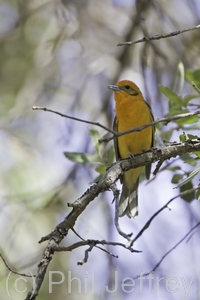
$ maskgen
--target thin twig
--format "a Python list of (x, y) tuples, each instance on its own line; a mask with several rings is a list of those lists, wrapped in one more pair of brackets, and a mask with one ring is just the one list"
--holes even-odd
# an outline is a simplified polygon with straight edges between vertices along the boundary
[(25, 277), (32, 277), (30, 278), (35, 277), (37, 276), (32, 274), (30, 275), (29, 275), (15, 271), (9, 266), (1, 253), (0, 252), (0, 256), (8, 270), (13, 273), (17, 275), (19, 275)]
[(85, 250), (85, 256), (83, 260), (82, 261), (78, 261), (77, 265), (82, 265), (88, 261), (89, 256), (89, 252), (91, 252), (94, 246), (95, 245), (91, 245), (88, 249)]
[[(72, 230), (83, 242), (84, 240), (84, 242), (83, 246), (84, 245), (90, 244), (90, 242), (94, 244), (95, 242), (95, 247), (114, 257), (114, 258), (118, 258), (119, 257), (115, 255), (109, 251), (101, 247), (97, 246), (97, 244), (108, 245), (117, 246), (121, 246), (125, 248), (127, 248), (128, 247), (124, 244), (115, 242), (108, 242), (104, 240), (103, 241), (95, 240), (88, 240), (90, 239), (86, 240), (84, 239), (78, 234), (74, 228), (72, 228)], [(132, 252), (140, 253), (140, 251), (139, 250), (135, 250), (132, 248), (128, 249)], [(73, 249), (67, 250), (66, 249), (66, 247), (65, 250), (63, 250), (64, 251), (70, 251)], [(69, 247), (71, 247), (75, 245), (75, 244), (71, 246)], [(64, 249), (62, 246), (61, 249), (62, 249)], [(63, 251), (60, 250), (59, 250), (59, 251)]]
[(143, 37), (143, 38), (136, 41), (123, 42), (118, 44), (117, 46), (127, 45), (130, 46), (139, 43), (143, 42), (147, 42), (155, 40), (163, 39), (164, 38), (173, 37), (180, 34), (190, 31), (195, 30), (200, 28), (200, 25), (197, 25), (197, 26), (190, 28), (182, 30), (179, 30), (172, 32), (164, 34), (159, 34), (152, 36), (147, 37)]
[(148, 127), (153, 126), (159, 123), (166, 122), (165, 126), (166, 125), (170, 122), (176, 120), (189, 117), (200, 114), (200, 110), (197, 111), (188, 113), (180, 114), (173, 116), (172, 116), (165, 118), (161, 118), (147, 124), (121, 132), (114, 132), (112, 137), (104, 139), (100, 139), (99, 142), (108, 142), (114, 138), (115, 136), (118, 137), (134, 132), (138, 132), (143, 130)]
[(35, 110), (41, 110), (54, 113), (62, 117), (70, 119), (75, 121), (82, 122), (88, 124), (94, 125), (100, 127), (113, 134), (115, 134), (115, 131), (114, 131), (103, 125), (98, 122), (87, 121), (87, 120), (82, 119), (78, 118), (63, 114), (57, 111), (49, 109), (45, 107), (43, 107), (33, 106), (32, 109)]
[[(198, 222), (195, 226), (191, 228), (187, 234), (177, 243), (168, 251), (165, 254), (155, 266), (152, 270), (146, 273), (142, 273), (142, 276), (147, 276), (155, 272), (155, 271), (160, 265), (167, 256), (178, 246), (190, 235), (193, 230), (197, 228), (200, 224), (200, 222)], [(137, 276), (132, 278), (133, 280), (137, 279), (141, 277), (141, 274)], [(128, 283), (128, 281), (125, 282)]]
[(154, 171), (153, 172), (154, 177), (158, 172), (160, 168), (164, 161), (165, 160), (162, 160), (158, 161), (158, 162)]
[[(95, 247), (110, 255), (115, 258), (117, 258), (119, 257), (115, 255), (109, 251), (101, 247), (97, 246), (98, 242), (100, 245), (101, 243), (99, 243), (99, 241), (95, 241)], [(82, 241), (87, 241), (81, 237), (76, 231), (73, 227), (72, 230)], [(91, 241), (94, 243), (94, 240), (88, 240), (86, 240), (90, 242)], [(105, 245), (105, 242), (105, 241), (101, 241), (104, 242), (104, 243), (101, 244), (103, 245)]]
[(100, 143), (104, 142), (108, 142), (114, 138), (115, 137), (119, 137), (123, 135), (129, 134), (133, 132), (138, 132), (144, 130), (144, 129), (162, 122), (166, 122), (166, 126), (169, 122), (176, 120), (200, 114), (200, 110), (193, 112), (175, 115), (176, 116), (172, 116), (165, 118), (161, 118), (147, 124), (121, 132), (117, 132), (112, 130), (98, 122), (94, 122), (85, 120), (78, 118), (77, 118), (63, 114), (57, 111), (52, 110), (45, 107), (32, 107), (33, 110), (41, 110), (51, 112), (61, 116), (62, 117), (69, 118), (69, 119), (89, 124), (100, 127), (113, 134), (110, 138), (102, 139), (99, 140)]
[[(95, 246), (95, 247), (105, 251), (107, 254), (107, 251), (104, 249), (97, 246), (98, 245), (103, 245), (118, 246), (122, 247), (126, 249), (127, 249), (126, 245), (126, 244), (121, 243), (117, 242), (111, 242), (103, 240), (95, 240), (90, 239), (86, 240), (80, 241), (71, 245), (66, 247), (67, 246), (56, 246), (52, 247), (52, 250), (56, 252), (66, 252), (71, 251), (75, 249), (80, 247), (89, 245), (90, 246), (91, 244)], [(140, 253), (141, 251), (133, 249), (134, 248), (128, 248), (129, 251), (130, 249), (130, 252)], [(108, 252), (108, 254), (110, 254), (114, 257), (117, 258), (117, 256), (113, 255), (114, 254)]]
[(115, 183), (110, 186), (110, 187), (113, 193), (114, 199), (113, 201), (115, 201), (115, 226), (119, 234), (123, 237), (128, 240), (128, 242), (126, 246), (126, 248), (130, 248), (130, 245), (132, 233), (128, 234), (126, 234), (126, 233), (122, 231), (119, 225), (119, 194), (120, 194), (118, 189), (117, 188), (116, 184)]
[(131, 247), (134, 243), (144, 232), (150, 225), (153, 220), (154, 220), (156, 216), (166, 208), (167, 208), (171, 209), (170, 208), (169, 204), (176, 199), (183, 196), (184, 195), (188, 194), (199, 189), (200, 189), (200, 186), (195, 186), (195, 187), (180, 193), (176, 196), (172, 198), (162, 207), (155, 213), (153, 215), (146, 223), (143, 227), (139, 232), (136, 237), (132, 240), (130, 245)]
[(188, 243), (195, 233), (196, 234), (200, 229), (199, 227), (196, 231), (195, 229), (195, 232), (192, 233), (187, 240), (186, 243)]
[[(178, 162), (176, 161), (180, 158), (177, 158), (171, 161), (166, 163), (165, 166), (164, 166), (160, 169), (159, 170), (159, 174), (167, 169), (167, 171), (169, 167), (170, 169), (170, 166), (176, 162)], [(151, 179), (146, 182), (146, 185), (148, 185), (157, 178), (156, 177), (156, 176), (152, 177)], [(153, 174), (154, 176), (154, 171)]]

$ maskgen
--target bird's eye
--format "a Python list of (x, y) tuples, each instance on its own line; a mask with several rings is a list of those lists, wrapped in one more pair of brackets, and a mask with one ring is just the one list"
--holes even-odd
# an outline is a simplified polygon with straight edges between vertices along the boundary
[(126, 89), (130, 89), (130, 86), (128, 85), (125, 86)]

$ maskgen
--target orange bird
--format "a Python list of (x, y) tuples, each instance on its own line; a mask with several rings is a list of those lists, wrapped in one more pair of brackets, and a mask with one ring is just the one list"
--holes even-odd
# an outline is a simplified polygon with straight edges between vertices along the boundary
[[(141, 92), (137, 85), (132, 82), (127, 80), (116, 82), (116, 85), (109, 85), (108, 88), (114, 91), (114, 97), (116, 104), (116, 115), (114, 121), (113, 130), (116, 131), (121, 132), (147, 124), (153, 121), (154, 119), (151, 108), (147, 102), (145, 101)], [(126, 158), (131, 155), (138, 154), (149, 149), (153, 146), (154, 134), (154, 127), (152, 126), (138, 132), (130, 133), (114, 139), (114, 143), (116, 158), (117, 160), (121, 158)], [(119, 206), (119, 216), (121, 217), (126, 214), (129, 218), (136, 218), (138, 214), (138, 189), (139, 179), (141, 172), (141, 167), (128, 170), (120, 178), (123, 185)], [(149, 179), (151, 170), (151, 164), (145, 166), (145, 170), (146, 178)]]

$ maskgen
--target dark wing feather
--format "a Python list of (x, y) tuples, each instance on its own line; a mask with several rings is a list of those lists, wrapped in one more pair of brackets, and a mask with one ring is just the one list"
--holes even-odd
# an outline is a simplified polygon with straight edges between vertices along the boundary
[[(117, 137), (114, 137), (114, 145), (116, 160), (120, 159), (121, 158), (119, 152), (118, 145), (118, 141)], [(117, 132), (118, 132), (118, 124), (117, 117), (115, 116), (113, 124), (113, 130)]]
[[(146, 165), (145, 170), (145, 174), (147, 179), (149, 179), (151, 171), (151, 164), (147, 164), (149, 165)], [(151, 147), (155, 146), (154, 145), (154, 138), (155, 130), (155, 126), (152, 126), (152, 138)], [(152, 123), (154, 121), (154, 117), (152, 111), (152, 110), (149, 104), (145, 101), (145, 102), (149, 109), (151, 114), (151, 118), (152, 120), (151, 119)]]
[[(114, 137), (114, 147), (115, 151), (116, 161), (120, 159), (121, 157), (119, 151), (118, 145), (118, 141), (117, 137)], [(117, 132), (118, 132), (118, 121), (116, 116), (115, 116), (113, 124), (113, 130)], [(122, 184), (123, 182), (123, 176), (120, 176), (120, 180)]]

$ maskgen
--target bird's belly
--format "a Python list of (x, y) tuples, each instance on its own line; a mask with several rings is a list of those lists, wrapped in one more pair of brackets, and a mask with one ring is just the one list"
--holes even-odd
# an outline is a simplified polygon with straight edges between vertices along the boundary
[[(124, 135), (118, 138), (118, 146), (120, 154), (120, 155), (123, 159), (131, 154), (138, 154), (150, 148), (152, 143), (152, 129), (153, 128), (149, 127), (139, 132), (135, 132), (125, 135)], [(122, 118), (122, 120), (118, 124), (118, 131), (120, 132), (141, 126), (148, 123), (149, 122), (142, 122), (142, 120), (141, 120), (137, 122), (127, 122), (127, 118), (124, 123)], [(151, 120), (148, 121), (151, 122)]]

